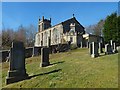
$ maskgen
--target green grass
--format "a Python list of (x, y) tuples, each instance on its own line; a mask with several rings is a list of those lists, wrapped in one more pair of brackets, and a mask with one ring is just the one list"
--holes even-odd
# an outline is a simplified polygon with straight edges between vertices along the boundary
[(106, 55), (102, 54), (100, 57), (96, 58), (91, 58), (89, 54), (88, 53), (88, 49), (86, 48), (81, 48), (83, 49), (70, 50), (72, 51), (62, 53), (52, 54), (50, 56), (50, 63), (52, 64), (54, 64), (47, 67), (39, 67), (40, 65), (40, 56), (26, 59), (26, 68), (28, 75), (33, 77), (32, 78), (11, 84), (7, 85), (5, 85), (5, 77), (7, 76), (8, 66), (9, 68), (8, 63), (3, 63), (2, 68), (2, 77), (3, 85), (2, 83), (3, 88), (117, 88), (118, 86), (118, 54)]

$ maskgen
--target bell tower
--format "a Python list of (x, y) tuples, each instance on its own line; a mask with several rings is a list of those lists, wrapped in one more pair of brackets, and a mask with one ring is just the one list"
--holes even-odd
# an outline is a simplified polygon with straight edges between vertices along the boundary
[(43, 15), (41, 21), (39, 17), (38, 26), (38, 31), (40, 32), (51, 27), (51, 17), (50, 20), (46, 19), (45, 20)]

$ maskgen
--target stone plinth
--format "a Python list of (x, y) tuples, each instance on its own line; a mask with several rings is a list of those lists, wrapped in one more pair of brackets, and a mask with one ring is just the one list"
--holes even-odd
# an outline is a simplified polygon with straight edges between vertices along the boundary
[(81, 48), (83, 48), (83, 42), (80, 42)]

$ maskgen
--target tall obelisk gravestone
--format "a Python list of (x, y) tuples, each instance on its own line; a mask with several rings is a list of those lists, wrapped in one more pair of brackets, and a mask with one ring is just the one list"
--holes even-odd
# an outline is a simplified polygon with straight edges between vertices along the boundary
[(25, 63), (25, 49), (23, 43), (24, 42), (19, 42), (17, 41), (12, 43), (12, 47), (10, 51), (10, 65), (8, 73), (8, 76), (6, 78), (6, 84), (8, 84), (23, 80), (27, 78), (28, 76), (27, 72), (26, 74)]

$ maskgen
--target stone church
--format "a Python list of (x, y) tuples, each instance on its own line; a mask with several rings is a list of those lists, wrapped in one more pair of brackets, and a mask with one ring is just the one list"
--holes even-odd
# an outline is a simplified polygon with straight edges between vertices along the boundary
[(35, 36), (35, 47), (50, 46), (58, 45), (63, 44), (68, 44), (66, 43), (70, 42), (70, 44), (74, 44), (78, 46), (79, 48), (83, 40), (83, 34), (85, 34), (85, 32), (84, 28), (77, 20), (74, 16), (74, 15), (73, 13), (73, 17), (60, 23), (53, 26), (51, 24), (51, 18), (49, 19), (45, 19), (43, 15), (42, 19), (39, 19), (38, 24), (38, 31)]

